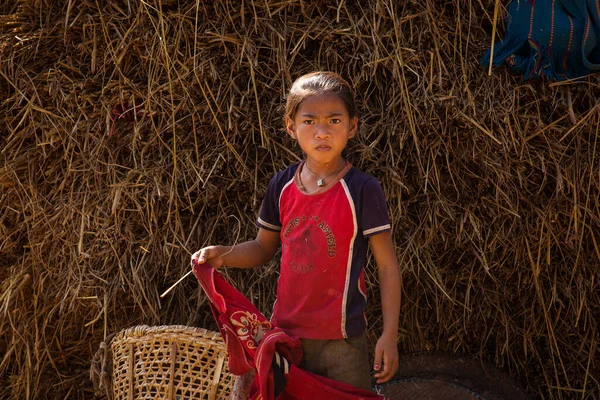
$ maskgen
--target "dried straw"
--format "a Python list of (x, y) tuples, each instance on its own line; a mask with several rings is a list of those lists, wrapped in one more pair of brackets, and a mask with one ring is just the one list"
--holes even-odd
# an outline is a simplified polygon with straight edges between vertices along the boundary
[[(491, 42), (496, 2), (452, 0), (304, 1), (290, 0), (166, 1), (63, 1), (20, 0), (0, 2), (0, 352), (0, 398), (90, 398), (93, 386), (87, 377), (92, 356), (107, 335), (133, 325), (185, 325), (215, 328), (197, 283), (191, 277), (162, 299), (158, 296), (188, 271), (191, 252), (212, 243), (232, 244), (237, 226), (225, 217), (233, 214), (241, 220), (240, 241), (254, 237), (254, 223), (268, 179), (278, 170), (302, 157), (298, 147), (283, 133), (281, 105), (294, 77), (316, 69), (335, 70), (347, 78), (356, 90), (361, 111), (361, 130), (346, 152), (351, 163), (381, 180), (388, 199), (403, 280), (399, 349), (402, 353), (430, 350), (476, 355), (513, 375), (533, 397), (590, 399), (600, 397), (600, 362), (598, 320), (600, 313), (600, 251), (598, 126), (598, 76), (557, 84), (540, 80), (525, 82), (500, 67), (490, 76), (477, 63)], [(278, 266), (276, 261), (253, 271), (227, 270), (228, 277), (268, 315), (272, 306)], [(372, 260), (368, 264), (370, 337), (374, 339), (382, 327), (376, 277)], [(501, 28), (503, 9), (496, 24)]]

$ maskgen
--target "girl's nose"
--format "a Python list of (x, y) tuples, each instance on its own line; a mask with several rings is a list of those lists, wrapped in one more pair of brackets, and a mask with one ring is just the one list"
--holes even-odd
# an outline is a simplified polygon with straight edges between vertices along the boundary
[(325, 138), (329, 136), (329, 131), (327, 126), (323, 124), (318, 124), (316, 128), (316, 131), (315, 138), (320, 139), (321, 139)]

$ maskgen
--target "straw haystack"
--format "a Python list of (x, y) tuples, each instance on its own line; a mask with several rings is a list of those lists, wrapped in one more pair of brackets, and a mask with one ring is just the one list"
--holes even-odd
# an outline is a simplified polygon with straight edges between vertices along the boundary
[[(399, 352), (434, 351), (472, 355), (492, 363), (518, 380), (532, 397), (551, 399), (591, 399), (600, 397), (600, 218), (599, 75), (562, 83), (523, 79), (502, 68), (484, 71), (477, 60), (502, 34), (502, 3), (477, 0), (323, 0), (143, 0), (2, 0), (0, 8), (0, 398), (91, 398), (92, 387), (88, 372), (93, 353), (107, 335), (130, 326), (176, 324), (214, 328), (205, 299), (192, 276), (162, 299), (158, 296), (189, 270), (190, 253), (207, 244), (231, 244), (254, 237), (256, 216), (267, 184), (273, 173), (303, 157), (298, 147), (283, 133), (282, 108), (285, 94), (296, 76), (317, 69), (335, 70), (347, 78), (356, 90), (361, 111), (360, 131), (347, 150), (347, 158), (358, 168), (379, 178), (387, 194), (403, 281), (399, 336)], [(273, 301), (278, 265), (276, 261), (254, 271), (226, 270), (228, 277), (268, 315)], [(371, 259), (368, 266), (371, 300), (368, 312), (371, 339), (382, 329), (376, 277)]]

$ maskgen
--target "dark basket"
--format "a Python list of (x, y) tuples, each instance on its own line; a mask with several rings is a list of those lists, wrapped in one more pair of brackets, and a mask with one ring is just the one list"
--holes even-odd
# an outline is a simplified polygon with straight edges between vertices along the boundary
[(401, 399), (422, 400), (470, 400), (474, 399), (499, 400), (528, 400), (527, 396), (515, 380), (486, 362), (466, 356), (439, 354), (423, 353), (403, 356), (399, 361), (399, 368), (394, 379), (386, 384), (375, 386), (374, 390), (391, 400)]

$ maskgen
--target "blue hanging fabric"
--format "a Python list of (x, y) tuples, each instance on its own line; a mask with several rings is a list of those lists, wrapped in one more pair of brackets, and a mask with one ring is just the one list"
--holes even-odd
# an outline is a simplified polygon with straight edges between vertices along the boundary
[[(495, 46), (492, 65), (497, 66), (504, 64), (516, 72), (524, 74), (525, 79), (544, 76), (554, 80), (563, 80), (579, 77), (600, 69), (600, 0), (512, 0), (507, 9), (505, 38)], [(484, 68), (489, 67), (491, 49), (479, 61)]]

